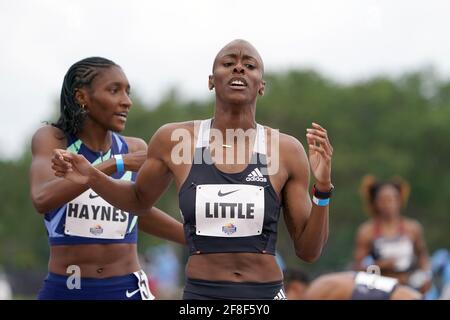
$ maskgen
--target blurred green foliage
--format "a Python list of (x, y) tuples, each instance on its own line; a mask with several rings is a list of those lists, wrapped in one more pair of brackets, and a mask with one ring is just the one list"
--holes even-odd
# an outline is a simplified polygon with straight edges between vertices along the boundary
[[(450, 159), (450, 83), (439, 79), (432, 70), (414, 72), (395, 78), (381, 76), (349, 84), (338, 83), (310, 70), (298, 70), (266, 75), (267, 84), (266, 95), (258, 100), (257, 121), (295, 136), (305, 145), (305, 130), (314, 121), (326, 127), (335, 150), (333, 164), (333, 179), (336, 189), (332, 202), (329, 240), (321, 258), (313, 264), (302, 263), (296, 256), (283, 222), (280, 223), (278, 250), (289, 267), (300, 266), (314, 274), (346, 268), (351, 260), (353, 244), (356, 229), (367, 217), (363, 211), (358, 189), (362, 176), (370, 172), (383, 180), (399, 174), (411, 183), (412, 193), (405, 214), (422, 222), (430, 251), (442, 247), (450, 248), (450, 217), (449, 202), (446, 198), (450, 190), (450, 171), (447, 163)], [(26, 151), (20, 160), (0, 162), (0, 264), (12, 268), (40, 268), (45, 269), (48, 257), (48, 246), (42, 217), (33, 208), (29, 196), (28, 173), (31, 157), (30, 152)], [(178, 96), (176, 90), (170, 90), (158, 105), (149, 107), (135, 99), (124, 134), (141, 137), (147, 141), (162, 123), (209, 118), (213, 113), (213, 99), (202, 101), (185, 101)], [(174, 186), (160, 199), (158, 206), (180, 220), (178, 201)], [(160, 239), (140, 234), (139, 247), (142, 253), (148, 246), (160, 243)]]

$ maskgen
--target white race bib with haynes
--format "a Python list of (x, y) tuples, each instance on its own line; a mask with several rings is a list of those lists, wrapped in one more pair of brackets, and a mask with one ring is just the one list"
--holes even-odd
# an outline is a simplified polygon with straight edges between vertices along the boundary
[(111, 205), (98, 195), (92, 189), (88, 189), (78, 197), (68, 203), (66, 210), (65, 234), (75, 236), (104, 239), (124, 239), (127, 229), (129, 217), (128, 213)]

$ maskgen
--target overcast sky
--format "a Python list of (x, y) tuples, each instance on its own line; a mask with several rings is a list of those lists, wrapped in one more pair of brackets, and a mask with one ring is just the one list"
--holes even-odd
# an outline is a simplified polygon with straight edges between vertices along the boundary
[(306, 1), (220, 0), (171, 0), (155, 1), (119, 0), (0, 0), (0, 104), (3, 117), (0, 129), (0, 158), (9, 159), (19, 156), (29, 143), (31, 136), (44, 120), (49, 120), (58, 99), (63, 77), (70, 65), (83, 58), (96, 55), (110, 58), (123, 67), (132, 85), (132, 90), (149, 104), (156, 103), (169, 88), (175, 86), (179, 88), (183, 96), (190, 98), (203, 98), (208, 95), (207, 80), (215, 54), (223, 45), (236, 38), (243, 38), (253, 43), (263, 57), (267, 71), (285, 70), (292, 67), (312, 67), (335, 79), (349, 82), (382, 73), (397, 75), (405, 71), (432, 65), (442, 77), (448, 78), (450, 74), (450, 1), (442, 0), (415, 1), (399, 0), (316, 0)]

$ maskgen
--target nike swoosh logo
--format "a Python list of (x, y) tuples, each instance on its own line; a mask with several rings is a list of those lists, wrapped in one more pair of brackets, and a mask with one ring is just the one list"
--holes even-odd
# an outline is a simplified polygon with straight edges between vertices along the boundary
[(133, 296), (138, 292), (141, 290), (139, 289), (136, 290), (131, 292), (130, 293), (127, 289), (126, 293), (126, 297), (128, 298), (131, 298)]
[(235, 192), (239, 191), (239, 189), (232, 191), (224, 193), (222, 193), (219, 189), (218, 196), (220, 197), (228, 195)]
[(93, 199), (99, 197), (99, 195), (91, 193), (89, 195), (90, 200), (91, 199)]

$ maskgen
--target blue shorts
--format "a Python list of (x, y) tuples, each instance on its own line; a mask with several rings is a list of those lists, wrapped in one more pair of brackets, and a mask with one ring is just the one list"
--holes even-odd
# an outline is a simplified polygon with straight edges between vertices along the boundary
[(155, 298), (150, 291), (148, 285), (148, 281), (144, 272), (141, 270), (131, 274), (100, 279), (96, 278), (80, 278), (78, 282), (71, 276), (66, 276), (55, 274), (50, 272), (47, 276), (41, 289), (38, 295), (38, 300), (151, 300)]
[(286, 300), (282, 281), (264, 283), (246, 282), (213, 281), (194, 279), (187, 279), (183, 295), (183, 300), (242, 300), (253, 299), (276, 300)]

